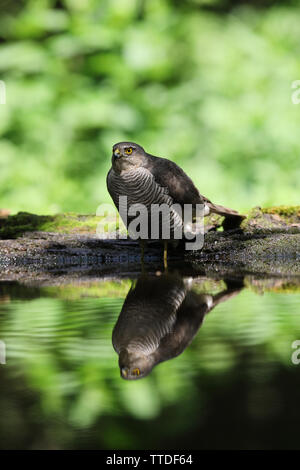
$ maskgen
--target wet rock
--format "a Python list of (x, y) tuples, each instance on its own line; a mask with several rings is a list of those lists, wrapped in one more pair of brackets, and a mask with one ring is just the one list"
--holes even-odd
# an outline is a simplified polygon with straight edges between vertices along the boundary
[[(140, 247), (138, 242), (128, 239), (111, 239), (112, 231), (108, 231), (106, 236), (97, 237), (96, 230), (101, 218), (91, 215), (83, 215), (71, 213), (46, 216), (22, 212), (0, 220), (0, 279), (41, 279), (64, 275), (71, 277), (112, 275), (117, 272), (130, 275), (141, 270), (140, 257)], [(176, 248), (169, 247), (168, 260), (170, 266), (180, 266), (197, 273), (214, 273), (219, 276), (228, 273), (232, 275), (238, 271), (244, 273), (267, 273), (276, 276), (300, 276), (300, 206), (292, 207), (283, 206), (263, 209), (257, 207), (251, 210), (239, 229), (225, 232), (220, 230), (222, 218), (206, 218), (206, 232), (203, 249), (198, 251), (185, 251), (183, 242)], [(148, 242), (145, 251), (145, 265), (154, 272), (162, 269), (162, 244), (155, 242)]]

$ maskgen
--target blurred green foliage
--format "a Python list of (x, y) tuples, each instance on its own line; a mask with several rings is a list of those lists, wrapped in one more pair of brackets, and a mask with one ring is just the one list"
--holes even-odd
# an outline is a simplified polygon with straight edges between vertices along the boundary
[(188, 0), (182, 1), (160, 0), (30, 0), (24, 1), (0, 0), (0, 79), (6, 81), (7, 103), (0, 106), (0, 205), (13, 211), (24, 210), (40, 213), (51, 213), (60, 211), (95, 212), (99, 203), (110, 200), (106, 190), (105, 179), (110, 163), (111, 145), (120, 140), (135, 140), (149, 152), (170, 158), (182, 165), (205, 195), (217, 202), (243, 210), (254, 205), (299, 204), (300, 175), (299, 154), (300, 106), (291, 104), (292, 82), (300, 78), (300, 56), (299, 1), (282, 2), (254, 1), (250, 7), (247, 2), (223, 0)]

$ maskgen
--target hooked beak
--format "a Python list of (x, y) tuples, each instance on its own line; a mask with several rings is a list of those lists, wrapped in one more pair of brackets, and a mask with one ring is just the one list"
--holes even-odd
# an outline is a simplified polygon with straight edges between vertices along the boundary
[(128, 376), (129, 369), (127, 367), (123, 367), (121, 370), (121, 376), (126, 379)]
[(113, 156), (116, 158), (120, 158), (121, 157), (121, 153), (119, 149), (115, 149), (113, 152)]

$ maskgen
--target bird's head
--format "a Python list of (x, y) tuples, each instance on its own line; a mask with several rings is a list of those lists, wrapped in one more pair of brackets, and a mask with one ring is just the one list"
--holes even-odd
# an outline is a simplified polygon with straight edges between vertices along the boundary
[(135, 143), (131, 142), (119, 142), (113, 146), (112, 153), (112, 162), (113, 168), (119, 172), (125, 170), (133, 169), (137, 167), (142, 166), (146, 159), (146, 153), (142, 147)]
[(132, 352), (122, 349), (119, 355), (119, 361), (120, 373), (122, 378), (128, 380), (136, 380), (144, 377), (148, 375), (151, 371), (154, 365), (153, 357), (140, 353)]

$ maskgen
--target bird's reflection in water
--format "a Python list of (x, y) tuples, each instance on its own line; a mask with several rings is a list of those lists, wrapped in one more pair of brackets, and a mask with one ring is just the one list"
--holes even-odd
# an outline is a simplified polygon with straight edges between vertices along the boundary
[(117, 322), (114, 328), (112, 338), (113, 346), (119, 357), (119, 364), (121, 375), (124, 379), (131, 380), (139, 379), (148, 375), (155, 365), (175, 357), (182, 353), (195, 336), (203, 321), (205, 315), (221, 302), (225, 301), (236, 295), (244, 287), (242, 282), (225, 281), (226, 287), (223, 291), (215, 295), (198, 293), (193, 290), (193, 278), (182, 278), (178, 273), (166, 273), (159, 276), (142, 275), (131, 288), (125, 300)]

